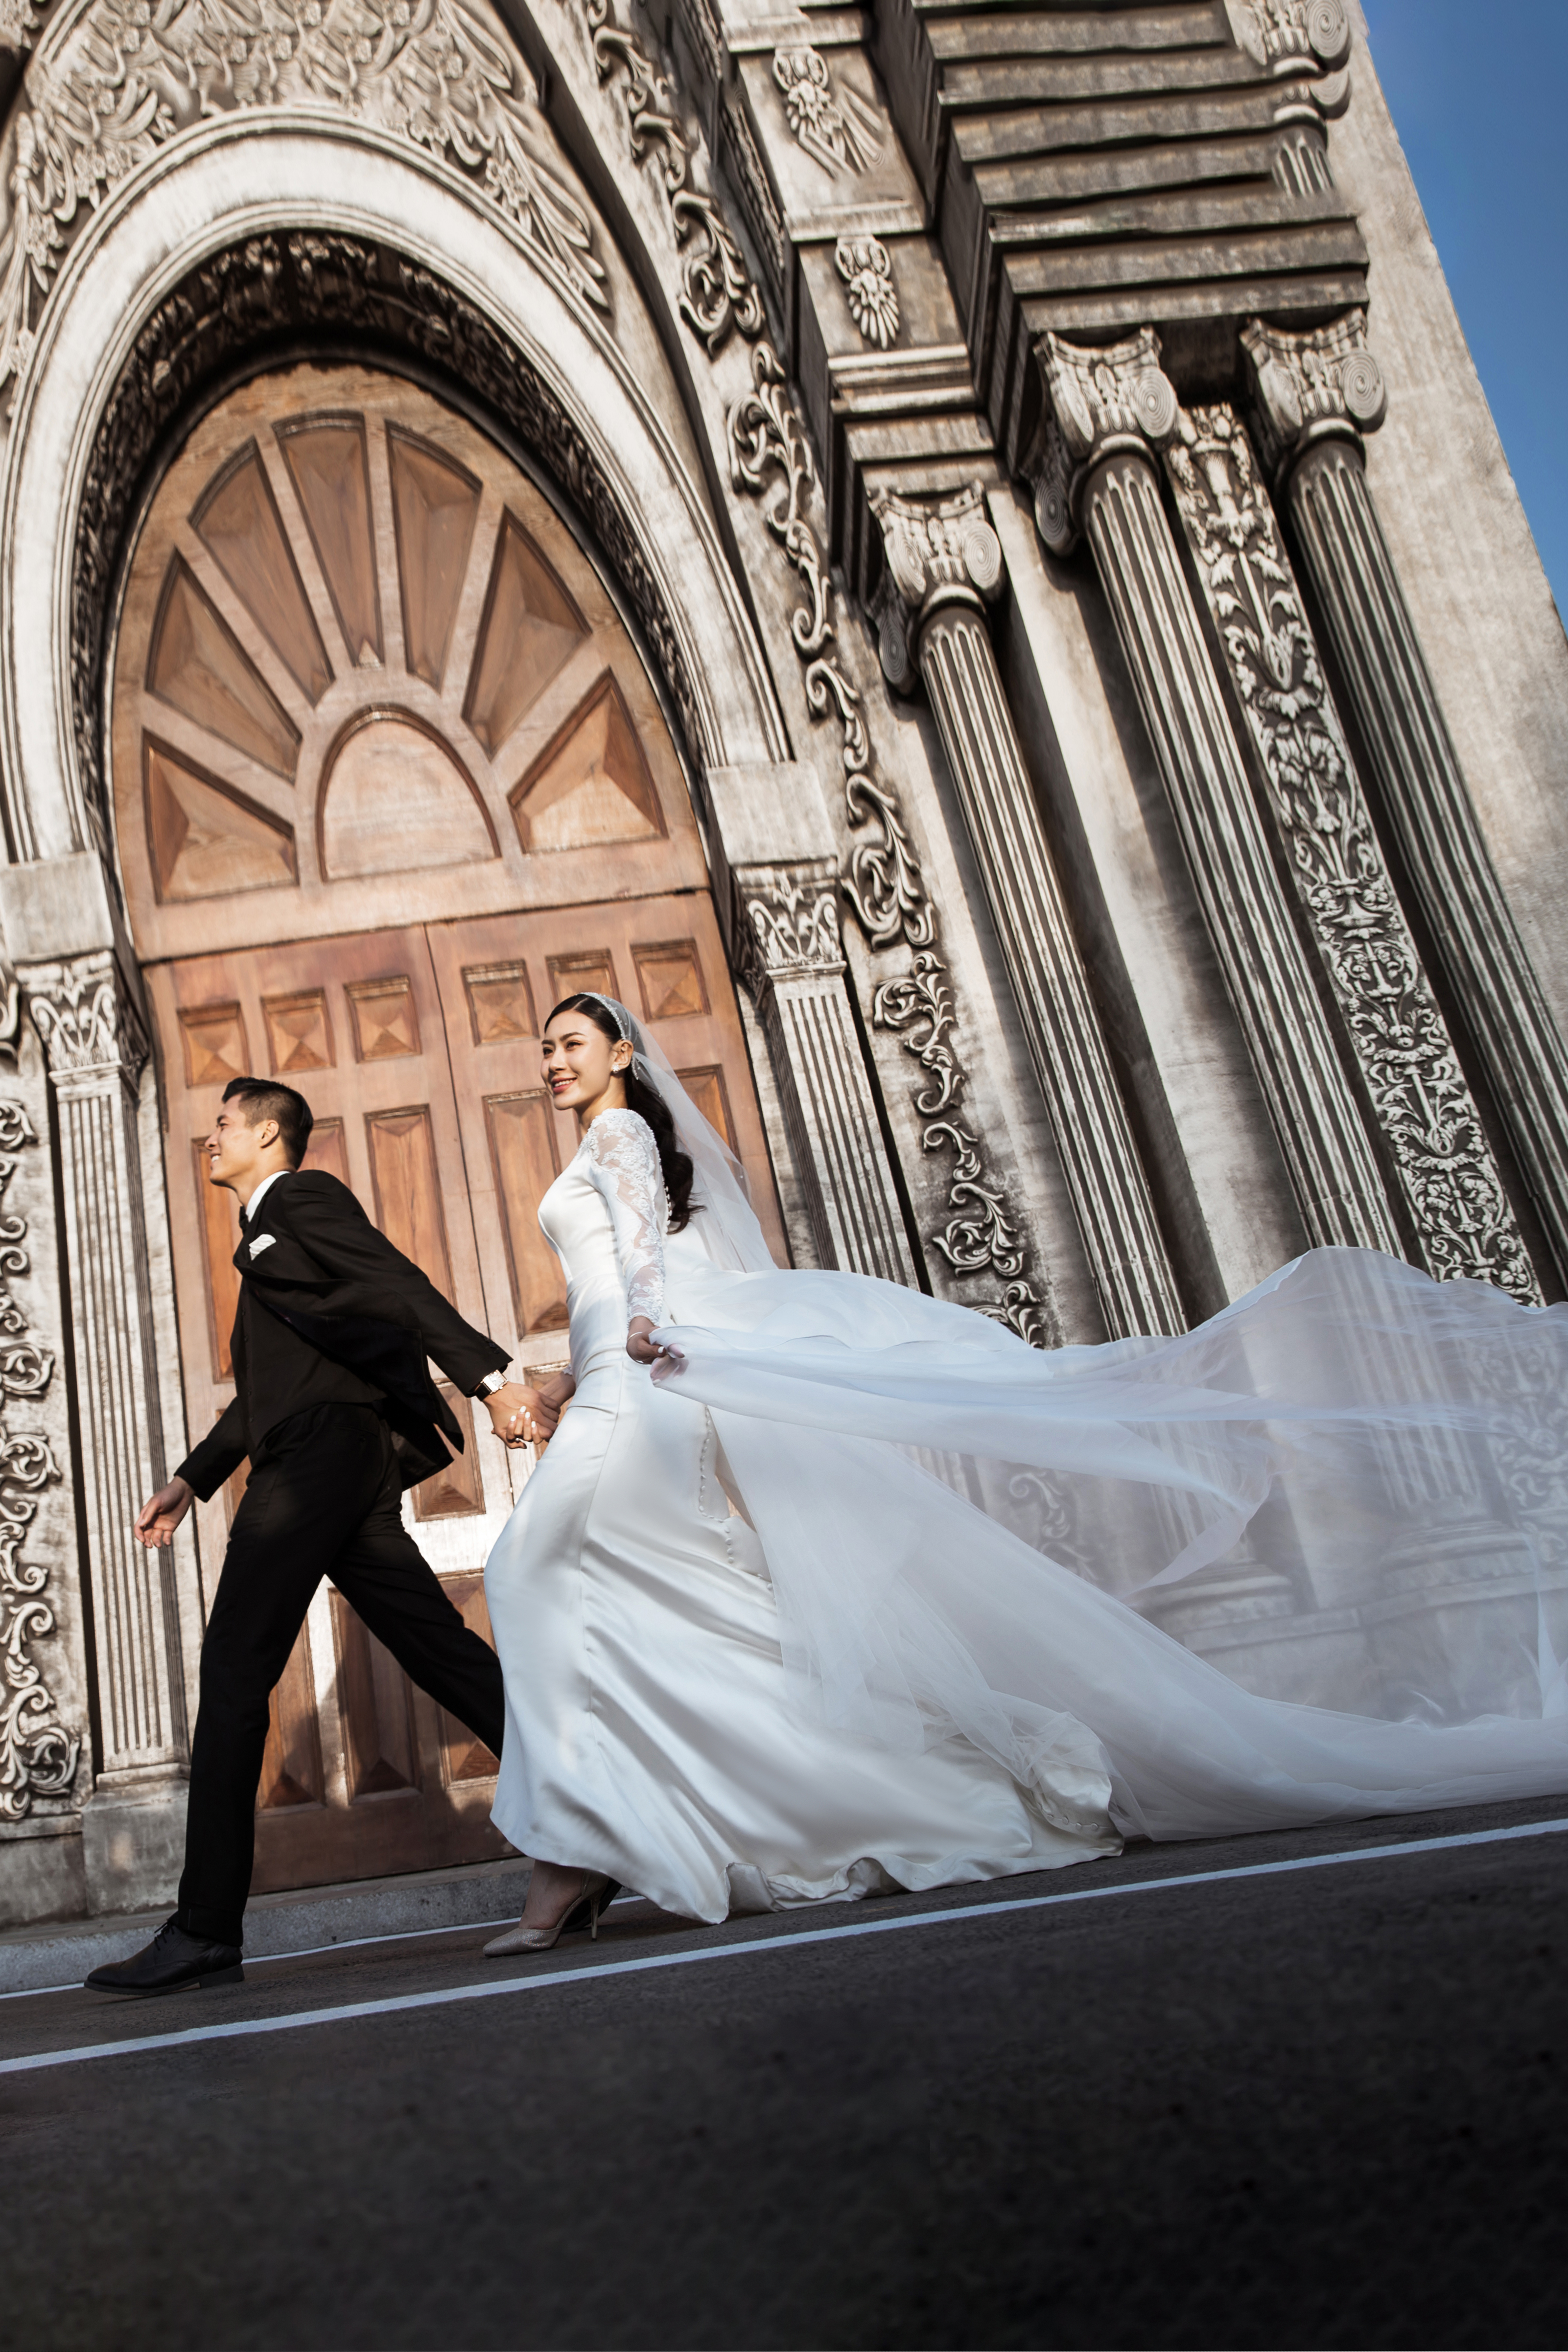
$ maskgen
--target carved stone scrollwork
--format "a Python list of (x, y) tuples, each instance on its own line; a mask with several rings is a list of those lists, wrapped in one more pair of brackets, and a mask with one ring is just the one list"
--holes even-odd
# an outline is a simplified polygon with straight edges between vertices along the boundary
[(682, 257), (681, 314), (712, 356), (736, 328), (750, 340), (763, 332), (765, 319), (759, 293), (751, 281), (743, 256), (714, 195), (694, 184), (692, 149), (680, 125), (670, 89), (635, 38), (614, 23), (607, 0), (584, 0), (599, 79), (607, 80), (619, 69), (626, 78), (625, 99), (629, 120), (631, 153), (637, 162), (656, 152)]
[(1364, 347), (1364, 316), (1359, 310), (1314, 333), (1288, 334), (1253, 320), (1242, 333), (1258, 392), (1255, 420), (1265, 458), (1288, 499), (1296, 538), (1353, 714), (1380, 821), (1393, 835), (1450, 992), (1473, 1035), (1560, 1276), (1568, 1280), (1568, 1055), (1494, 867), (1367, 479), (1361, 436), (1382, 420), (1386, 399), (1381, 373)]
[(778, 48), (773, 59), (773, 78), (782, 95), (789, 128), (800, 147), (832, 175), (843, 171), (862, 173), (882, 152), (881, 124), (876, 112), (852, 87), (837, 83), (826, 60), (816, 47), (801, 46)]
[(836, 241), (835, 267), (845, 285), (847, 304), (853, 322), (864, 340), (884, 350), (891, 346), (900, 328), (900, 305), (890, 258), (881, 240), (873, 236), (857, 236), (843, 235)]
[(1435, 1276), (1490, 1280), (1532, 1304), (1541, 1297), (1465, 1076), (1398, 903), (1324, 677), (1267, 492), (1256, 471), (1246, 435), (1230, 409), (1208, 406), (1185, 414), (1165, 459), (1195, 565), (1289, 856), (1289, 871), (1334, 992), (1378, 1127), (1387, 1144), (1421, 1259)]
[(9, 238), (0, 252), (0, 384), (24, 373), (33, 347), (37, 317), (83, 214), (173, 139), (223, 113), (259, 107), (327, 108), (405, 137), (469, 175), (522, 242), (580, 298), (607, 311), (606, 275), (594, 251), (591, 222), (565, 181), (542, 157), (536, 88), (499, 26), (463, 0), (313, 0), (306, 6), (260, 0), (242, 12), (216, 0), (188, 0), (177, 9), (150, 7), (147, 0), (99, 0), (70, 16), (57, 42), (47, 36), (28, 73), (27, 104), (17, 117)]
[(0, 0), (0, 47), (21, 52), (31, 47), (41, 20), (30, 0)]
[(1147, 330), (1107, 351), (1080, 350), (1051, 335), (1037, 353), (1047, 394), (1064, 444), (1076, 462), (1068, 505), (1089, 540), (1212, 940), (1310, 1235), (1316, 1244), (1367, 1246), (1402, 1255), (1401, 1237), (1365, 1116), (1351, 1087), (1289, 906), (1285, 900), (1251, 783), (1162, 502), (1154, 449), (1168, 443), (1179, 425), (1179, 404), (1158, 363), (1159, 338)]
[[(931, 704), (978, 861), (1108, 1326), (1114, 1335), (1184, 1328), (1180, 1302), (994, 661), (981, 600), (1001, 584), (1001, 550), (978, 484), (953, 499), (921, 503), (882, 492), (870, 502), (882, 533), (887, 569), (880, 595), (880, 644), (889, 679), (901, 686), (918, 670)], [(1014, 1276), (1012, 1227), (987, 1186), (963, 1128), (948, 1118), (926, 1129), (926, 1149), (952, 1148), (957, 1155), (952, 1198), (961, 1212), (937, 1244), (954, 1268), (965, 1269), (983, 1243), (998, 1275)], [(924, 1014), (923, 1055), (945, 1035), (939, 1001), (909, 984), (883, 1005), (911, 1028)]]
[[(805, 600), (791, 618), (792, 639), (803, 665), (805, 699), (813, 719), (837, 723), (847, 814), (858, 839), (839, 886), (867, 940), (878, 950), (901, 945), (912, 951), (910, 973), (877, 990), (873, 1024), (903, 1035), (906, 1046), (939, 1081), (921, 1087), (915, 1105), (922, 1121), (957, 1103), (967, 1080), (951, 1037), (955, 1020), (938, 941), (938, 920), (899, 794), (874, 772), (870, 740), (858, 691), (835, 650), (835, 591), (824, 551), (808, 516), (817, 478), (807, 430), (788, 393), (784, 366), (770, 339), (754, 338), (752, 389), (732, 405), (725, 420), (731, 484), (742, 494), (765, 499), (768, 526), (801, 584)], [(782, 283), (784, 230), (742, 114), (726, 98), (720, 119), (753, 230), (766, 248), (773, 238)], [(997, 1295), (971, 1301), (1038, 1347), (1057, 1343), (1047, 1310), (1024, 1272), (1005, 1280)], [(648, 62), (636, 34), (618, 28), (612, 56), (630, 77)], [(926, 1239), (951, 1265), (947, 1226)], [(949, 1194), (952, 1223), (963, 1222), (963, 1205)], [(934, 1004), (943, 1007), (936, 1030), (921, 1011)], [(845, 1046), (859, 1060), (858, 1040), (848, 1037)], [(752, 936), (749, 915), (742, 935)]]
[[(32, 1648), (54, 1632), (56, 1618), (46, 1596), (49, 1573), (44, 1565), (23, 1558), (23, 1547), (37, 1515), (41, 1490), (60, 1475), (47, 1441), (40, 1435), (15, 1433), (0, 1424), (0, 1822), (25, 1820), (37, 1800), (68, 1796), (75, 1780), (81, 1746), (79, 1734), (64, 1723)], [(10, 1278), (28, 1270), (26, 1219), (12, 1213), (0, 1219), (0, 1388), (8, 1396), (37, 1397), (46, 1390), (54, 1370), (54, 1359), (30, 1338), (24, 1315), (10, 1289)], [(14, 1176), (19, 1152), (38, 1139), (26, 1110), (15, 1102), (0, 1100), (0, 1196)]]

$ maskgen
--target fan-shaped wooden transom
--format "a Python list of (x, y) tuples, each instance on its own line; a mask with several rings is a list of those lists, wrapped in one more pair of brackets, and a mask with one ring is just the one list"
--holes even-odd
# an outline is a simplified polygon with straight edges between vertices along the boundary
[(403, 919), (544, 906), (702, 884), (706, 878), (679, 762), (645, 671), (595, 572), (540, 491), (489, 439), (416, 387), (370, 370), (300, 368), (245, 386), (202, 424), (162, 487), (137, 555), (117, 647), (114, 765), (127, 891), (140, 940), (155, 954)]

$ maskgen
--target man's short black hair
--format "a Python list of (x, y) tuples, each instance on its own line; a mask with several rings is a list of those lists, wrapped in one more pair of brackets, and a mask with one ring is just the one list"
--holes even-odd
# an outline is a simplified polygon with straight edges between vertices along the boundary
[(223, 1101), (240, 1104), (247, 1125), (254, 1128), (268, 1118), (276, 1121), (289, 1166), (297, 1170), (304, 1158), (313, 1124), (313, 1116), (304, 1097), (293, 1088), (271, 1079), (246, 1076), (233, 1078), (224, 1090)]

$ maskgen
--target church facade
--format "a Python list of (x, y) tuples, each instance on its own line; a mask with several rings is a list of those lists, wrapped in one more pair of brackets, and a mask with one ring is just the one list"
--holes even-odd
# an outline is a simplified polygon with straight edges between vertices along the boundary
[[(132, 1542), (133, 1515), (232, 1393), (235, 1213), (196, 1156), (228, 1077), (253, 1069), (300, 1086), (318, 1117), (310, 1150), (524, 1370), (563, 1360), (565, 1300), (532, 1209), (575, 1141), (541, 1087), (540, 1021), (571, 988), (603, 988), (644, 1018), (741, 1159), (778, 1255), (928, 1287), (1048, 1349), (1193, 1326), (1310, 1245), (1365, 1246), (1540, 1304), (1568, 1293), (1568, 651), (1377, 84), (1355, 0), (1156, 0), (1043, 10), (924, 0), (851, 6), (683, 0), (0, 0), (5, 223), (0, 261), (0, 1926), (127, 1910), (163, 1901), (178, 1871), (197, 1659), (237, 1485), (153, 1554)], [(276, 1696), (258, 1808), (258, 1886), (317, 1885), (489, 1857), (494, 1759), (408, 1683), (335, 1594), (321, 1591)], [(1447, 1628), (1484, 1610), (1502, 1643), (1525, 1632), (1505, 1546), (1481, 1581), (1463, 1465), (1410, 1465), (1411, 1559), (1371, 1601), (1303, 1528), (1294, 1573), (1234, 1555), (1145, 1601), (1159, 1622), (1255, 1687), (1310, 1700), (1325, 1659), (1376, 1649), (1380, 1612), (1419, 1616), (1440, 1686)], [(527, 1469), (471, 1430), (467, 1451), (409, 1498), (417, 1539), (481, 1630), (483, 1560)], [(1026, 1502), (1043, 1548), (1088, 1567), (1090, 1538), (1041, 1479)]]

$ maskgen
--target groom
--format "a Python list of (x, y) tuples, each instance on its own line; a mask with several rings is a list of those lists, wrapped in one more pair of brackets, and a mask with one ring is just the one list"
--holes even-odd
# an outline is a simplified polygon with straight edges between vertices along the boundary
[(401, 1492), (447, 1465), (443, 1435), (460, 1449), (463, 1434), (428, 1374), (428, 1356), (462, 1391), (485, 1400), (498, 1436), (509, 1437), (508, 1423), (547, 1438), (556, 1419), (533, 1389), (505, 1381), (509, 1351), (466, 1323), (421, 1271), (372, 1224), (351, 1191), (327, 1171), (300, 1170), (313, 1119), (305, 1099), (289, 1087), (247, 1076), (230, 1082), (205, 1147), (212, 1182), (237, 1194), (244, 1232), (235, 1260), (242, 1282), (231, 1349), (237, 1393), (212, 1429), (137, 1517), (136, 1536), (149, 1549), (169, 1544), (195, 1496), (207, 1500), (248, 1454), (252, 1473), (235, 1517), (202, 1652), (199, 1704), (191, 1763), (185, 1861), (175, 1915), (139, 1955), (91, 1972), (88, 1988), (146, 1995), (240, 1977), (243, 1916), (253, 1863), (255, 1800), (268, 1724), (268, 1705), (321, 1578), (326, 1574), (415, 1681), (500, 1755), (505, 1725), (502, 1678), (495, 1654), (464, 1622), (401, 1522)]

